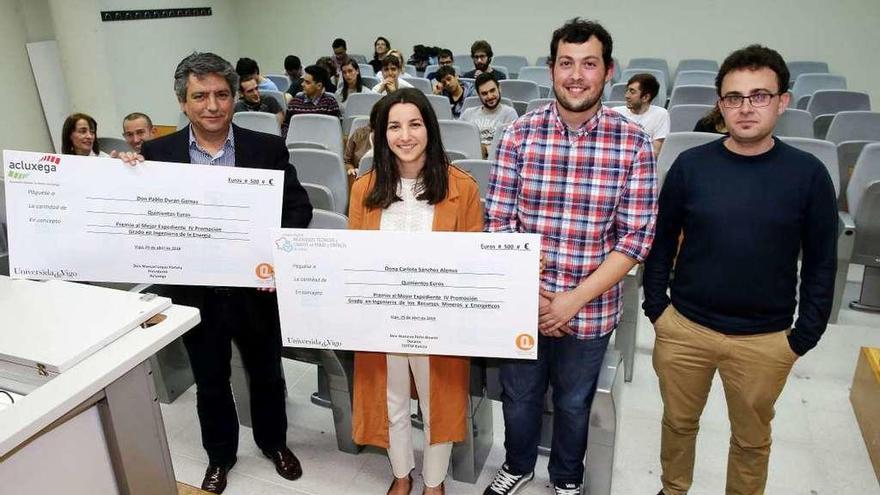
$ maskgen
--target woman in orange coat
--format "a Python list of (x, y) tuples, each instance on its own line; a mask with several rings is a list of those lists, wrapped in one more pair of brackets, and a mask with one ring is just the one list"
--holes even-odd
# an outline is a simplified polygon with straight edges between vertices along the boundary
[[(449, 164), (442, 146), (437, 118), (427, 98), (417, 89), (400, 89), (381, 100), (374, 133), (374, 169), (356, 181), (352, 189), (349, 227), (353, 229), (399, 231), (445, 231), (482, 232), (483, 215), (476, 182), (470, 175)], [(423, 466), (424, 494), (442, 494), (453, 441), (463, 441), (466, 429), (469, 359), (461, 357), (408, 354), (359, 352), (355, 356), (353, 437), (356, 443), (387, 448), (395, 480), (387, 492), (393, 495), (411, 493), (414, 462), (410, 416), (410, 372), (413, 376), (425, 426), (426, 445)]]

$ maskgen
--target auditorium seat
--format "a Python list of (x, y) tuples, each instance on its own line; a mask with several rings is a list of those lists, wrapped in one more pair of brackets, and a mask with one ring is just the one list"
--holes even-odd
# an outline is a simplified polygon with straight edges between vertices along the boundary
[(871, 143), (864, 148), (857, 162), (847, 190), (849, 211), (853, 217), (856, 230), (851, 262), (864, 265), (864, 272), (859, 299), (850, 303), (850, 308), (863, 311), (880, 312), (880, 143)]
[(348, 188), (348, 178), (340, 156), (333, 152), (321, 150), (301, 149), (292, 149), (290, 153), (290, 164), (294, 166), (299, 181), (322, 185), (328, 188), (332, 193), (336, 212), (346, 214), (348, 210), (349, 193)]
[(281, 135), (280, 126), (277, 115), (265, 112), (247, 111), (238, 112), (233, 115), (232, 122), (240, 127), (277, 136)]
[(687, 104), (671, 106), (668, 111), (670, 120), (670, 132), (688, 132), (693, 130), (698, 121), (708, 114), (714, 107), (713, 105)]
[(508, 70), (508, 76), (512, 79), (517, 79), (521, 68), (529, 65), (527, 60), (524, 56), (508, 55), (497, 55), (493, 57), (492, 66), (498, 65), (506, 67)]
[(676, 76), (673, 88), (673, 92), (675, 87), (686, 85), (705, 85), (714, 87), (715, 83), (715, 79), (717, 75), (717, 71), (688, 70), (679, 72)]
[(684, 85), (673, 88), (668, 105), (668, 109), (677, 105), (684, 104), (713, 105), (719, 100), (715, 86), (703, 85)]
[(319, 184), (301, 181), (301, 184), (308, 194), (309, 200), (313, 208), (328, 211), (335, 211), (335, 203), (332, 191), (326, 186)]
[(805, 73), (797, 77), (792, 86), (791, 93), (790, 107), (801, 109), (806, 109), (810, 97), (818, 90), (835, 89), (839, 89), (843, 90), (847, 89), (847, 82), (845, 77), (826, 73)]
[(467, 159), (481, 159), (482, 155), (479, 130), (475, 124), (468, 122), (455, 120), (441, 119), (439, 122), (442, 141), (445, 148), (463, 153)]
[(335, 153), (341, 158), (343, 152), (342, 133), (339, 119), (333, 116), (316, 114), (301, 114), (293, 116), (290, 120), (288, 132), (286, 141), (288, 145), (295, 142), (314, 142), (322, 144), (330, 151)]
[(808, 138), (814, 138), (813, 119), (811, 114), (808, 111), (791, 108), (786, 108), (782, 115), (779, 116), (773, 133), (778, 136), (784, 136)]

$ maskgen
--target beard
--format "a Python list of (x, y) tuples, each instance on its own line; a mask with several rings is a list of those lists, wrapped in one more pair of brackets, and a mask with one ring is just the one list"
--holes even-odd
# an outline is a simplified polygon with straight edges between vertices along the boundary
[(488, 110), (493, 110), (497, 108), (500, 104), (501, 103), (501, 99), (499, 98), (495, 100), (495, 102), (491, 106), (487, 104), (484, 102), (482, 102), (483, 106)]
[(577, 113), (586, 111), (595, 106), (599, 101), (602, 93), (598, 93), (595, 95), (587, 95), (583, 101), (579, 102), (575, 102), (571, 100), (561, 92), (557, 92), (556, 95), (556, 100), (565, 110)]

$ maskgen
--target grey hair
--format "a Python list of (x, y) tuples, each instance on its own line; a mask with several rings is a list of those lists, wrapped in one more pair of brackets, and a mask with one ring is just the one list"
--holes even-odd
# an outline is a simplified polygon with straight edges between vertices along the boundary
[(198, 77), (210, 74), (217, 74), (225, 78), (234, 94), (239, 86), (239, 77), (234, 68), (228, 61), (213, 53), (207, 52), (195, 52), (184, 58), (178, 65), (174, 74), (174, 89), (179, 102), (186, 102), (188, 80), (190, 75), (194, 75)]

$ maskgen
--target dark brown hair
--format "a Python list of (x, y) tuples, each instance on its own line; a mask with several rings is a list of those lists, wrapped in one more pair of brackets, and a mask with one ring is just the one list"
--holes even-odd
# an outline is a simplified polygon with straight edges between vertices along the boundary
[(439, 203), (448, 195), (448, 169), (449, 163), (442, 143), (439, 124), (435, 113), (428, 99), (420, 90), (412, 88), (404, 88), (389, 94), (379, 101), (375, 126), (373, 128), (374, 141), (373, 173), (375, 177), (375, 185), (363, 202), (367, 208), (386, 208), (395, 202), (403, 200), (397, 195), (397, 189), (400, 182), (400, 174), (396, 157), (388, 146), (387, 131), (390, 110), (394, 105), (408, 103), (415, 105), (421, 114), (427, 133), (426, 157), (424, 166), (418, 175), (419, 189), (416, 198), (432, 205)]
[(95, 135), (92, 147), (92, 151), (96, 154), (100, 152), (97, 136), (97, 124), (94, 118), (84, 113), (74, 113), (67, 117), (63, 124), (62, 133), (62, 154), (76, 154), (76, 152), (70, 136), (74, 131), (79, 120), (86, 120), (90, 128)]

